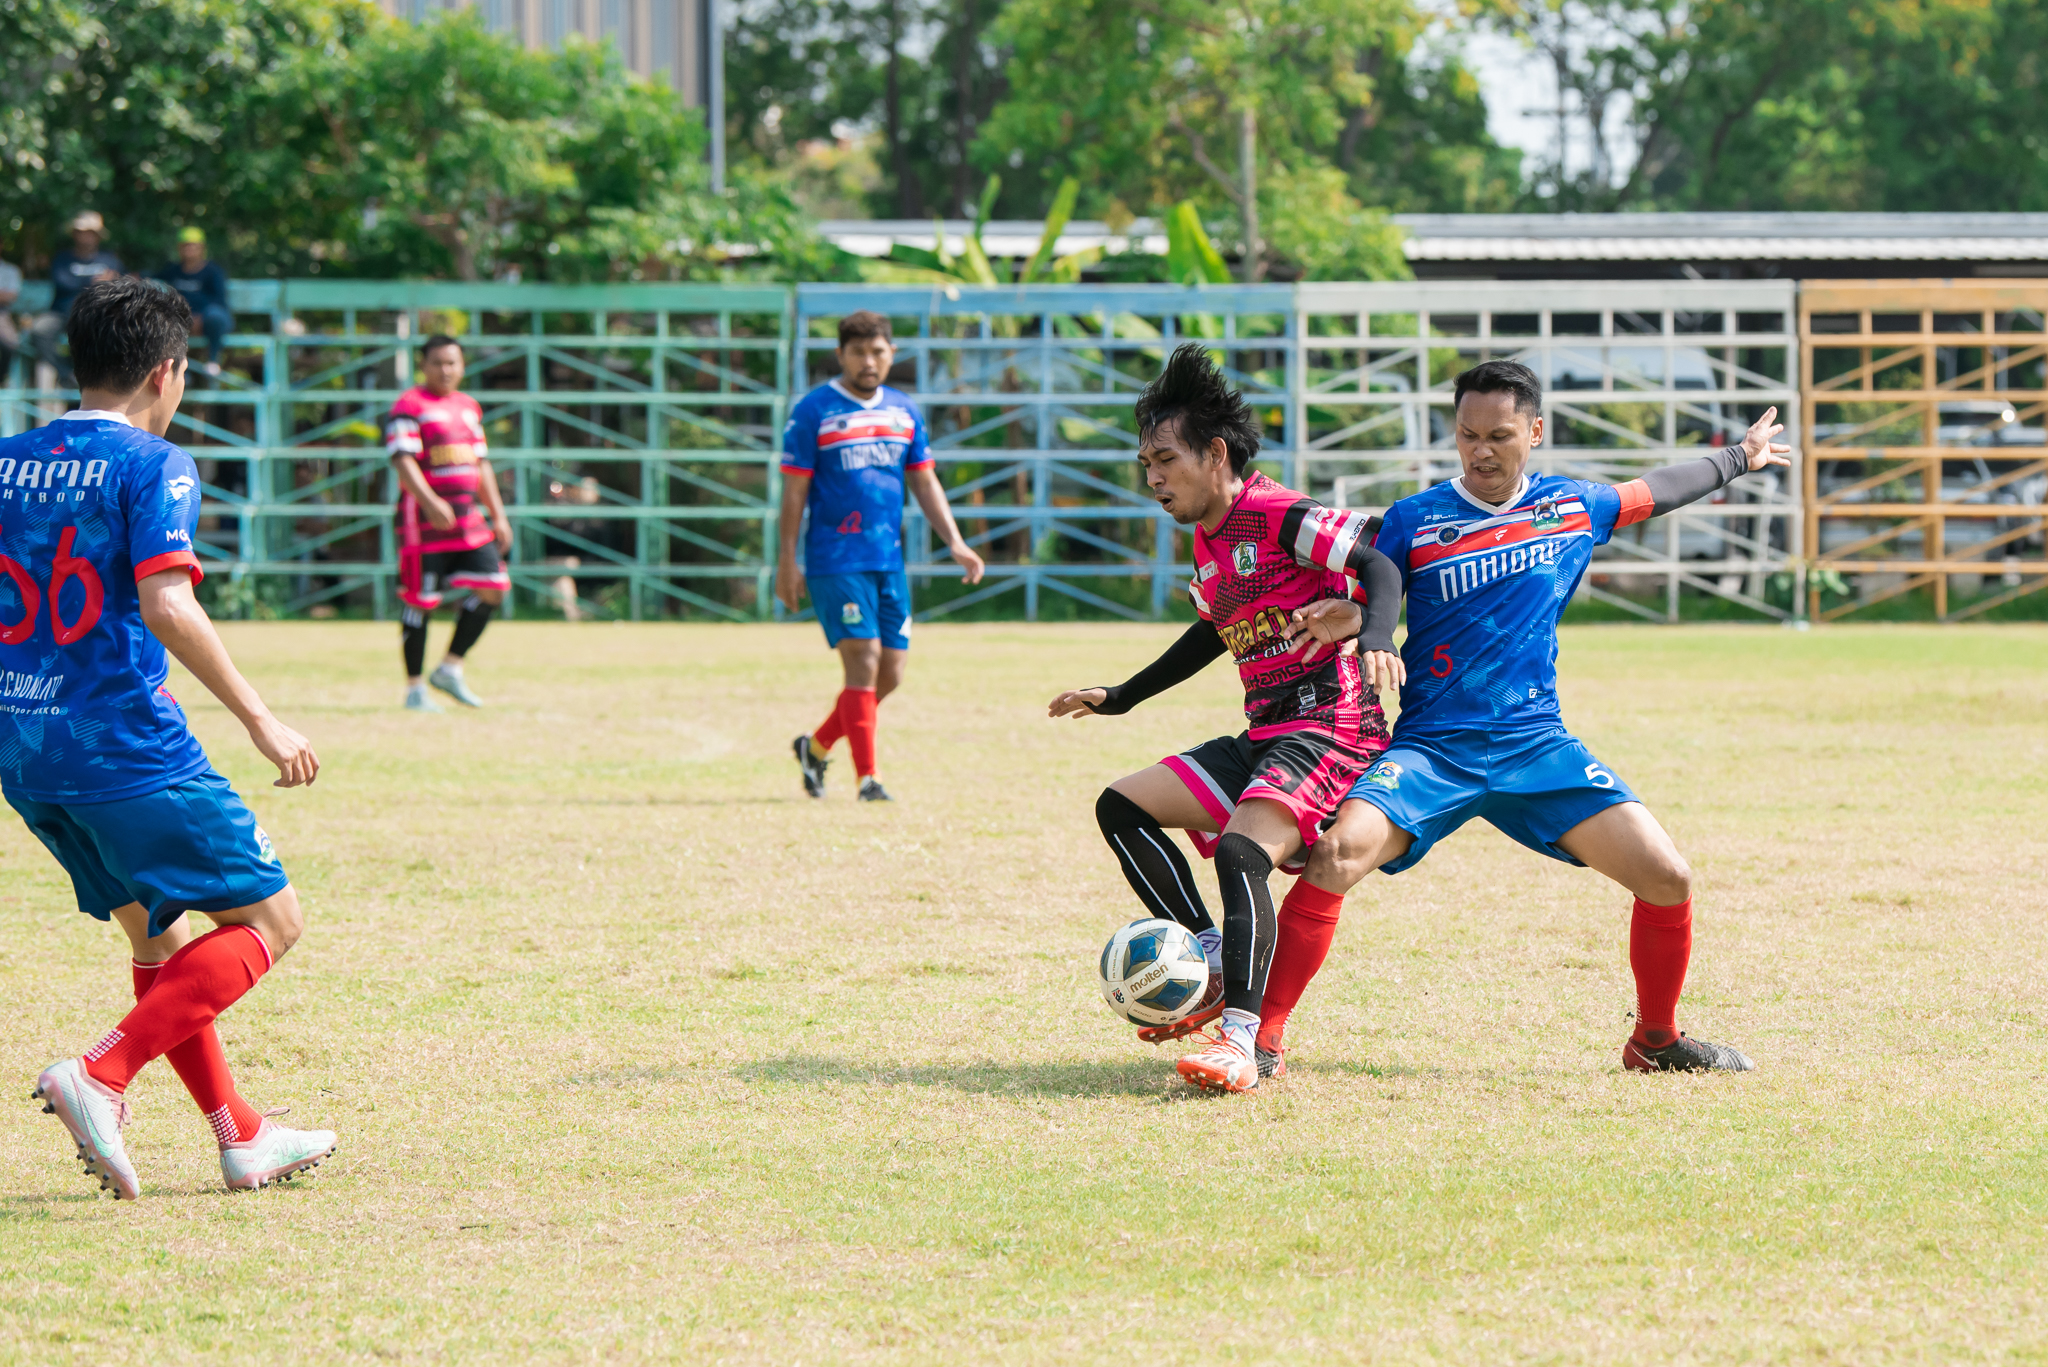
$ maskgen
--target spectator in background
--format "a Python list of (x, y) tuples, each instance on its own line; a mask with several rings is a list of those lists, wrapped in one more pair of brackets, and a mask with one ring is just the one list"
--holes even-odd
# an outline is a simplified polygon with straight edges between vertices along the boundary
[(14, 356), (20, 350), (20, 338), (13, 321), (12, 309), (23, 281), (22, 271), (17, 267), (0, 258), (0, 378), (4, 378)]
[(209, 376), (218, 377), (221, 372), (220, 357), (226, 336), (233, 328), (233, 315), (228, 303), (228, 279), (221, 265), (209, 259), (204, 232), (199, 227), (187, 227), (178, 232), (177, 259), (161, 267), (152, 277), (174, 287), (186, 301), (207, 341), (207, 360), (202, 370)]
[(124, 267), (117, 256), (102, 249), (104, 223), (98, 212), (84, 211), (71, 222), (72, 248), (54, 255), (51, 270), (53, 293), (51, 311), (38, 317), (30, 329), (30, 340), (39, 359), (57, 370), (61, 386), (68, 388), (74, 384), (70, 364), (58, 354), (58, 343), (65, 330), (72, 304), (85, 286), (98, 279), (121, 274)]

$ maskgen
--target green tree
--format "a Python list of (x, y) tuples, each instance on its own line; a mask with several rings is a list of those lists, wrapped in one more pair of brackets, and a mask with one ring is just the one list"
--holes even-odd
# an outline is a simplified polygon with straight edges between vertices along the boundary
[(0, 11), (0, 220), (20, 236), (23, 255), (43, 259), (61, 239), (61, 222), (84, 207), (96, 208), (109, 220), (113, 244), (141, 265), (166, 248), (179, 223), (223, 227), (221, 210), (246, 198), (263, 207), (287, 238), (304, 222), (299, 199), (267, 194), (269, 166), (243, 155), (272, 83), (309, 50), (320, 50), (343, 28), (349, 9), (300, 0), (258, 4), (237, 0), (10, 0)]
[(35, 252), (77, 208), (96, 207), (108, 218), (113, 244), (139, 265), (164, 252), (179, 225), (201, 224), (237, 273), (481, 277), (515, 271), (529, 278), (716, 278), (733, 274), (835, 278), (850, 265), (815, 237), (786, 192), (745, 173), (722, 195), (709, 191), (702, 118), (665, 87), (628, 76), (611, 50), (573, 42), (557, 53), (530, 52), (463, 13), (420, 25), (394, 21), (363, 0), (24, 0), (0, 11), (0, 167), (9, 191), (8, 215)]
[[(1004, 0), (752, 0), (738, 6), (727, 39), (728, 155), (788, 174), (802, 161), (805, 142), (833, 140), (845, 129), (873, 139), (880, 177), (864, 208), (883, 218), (967, 215), (984, 180), (969, 156), (977, 131), (1004, 89), (999, 54), (988, 40), (988, 29)], [(1026, 204), (1043, 205), (1046, 188), (1034, 185), (1008, 195), (1012, 212), (1029, 213)]]
[(2048, 119), (2048, 11), (2033, 0), (1530, 0), (1513, 17), (1594, 131), (1592, 164), (1567, 174), (1554, 157), (1532, 179), (1538, 202), (1561, 208), (1786, 209), (1897, 211), (2048, 209), (2048, 141), (2037, 132)]
[(1378, 87), (1409, 53), (1423, 17), (1407, 0), (1246, 0), (1228, 7), (1187, 0), (1132, 5), (1119, 0), (1011, 0), (994, 30), (1008, 54), (1009, 93), (983, 128), (977, 152), (989, 163), (1047, 176), (1079, 176), (1090, 207), (1112, 215), (1124, 206), (1160, 206), (1191, 198), (1214, 220), (1232, 219), (1247, 278), (1262, 279), (1273, 266), (1314, 274), (1376, 277), (1405, 274), (1396, 234), (1358, 199), (1353, 188), (1378, 189), (1368, 172), (1355, 185), (1336, 158), (1356, 155), (1373, 122)]

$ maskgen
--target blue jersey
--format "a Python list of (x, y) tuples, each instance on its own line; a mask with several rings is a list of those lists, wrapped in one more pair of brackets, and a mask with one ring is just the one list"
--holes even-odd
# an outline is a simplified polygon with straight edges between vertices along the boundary
[(174, 787), (208, 770), (207, 758), (165, 687), (167, 654), (142, 620), (137, 586), (142, 577), (185, 566), (197, 581), (200, 573), (192, 542), (201, 500), (193, 459), (174, 445), (108, 414), (74, 413), (41, 428), (0, 441), (0, 784), (10, 796), (60, 804), (124, 800)]
[(783, 471), (811, 476), (808, 505), (810, 524), (805, 546), (807, 574), (826, 575), (863, 571), (895, 571), (904, 568), (902, 529), (906, 472), (932, 465), (924, 420), (911, 398), (884, 385), (866, 403), (854, 398), (835, 380), (810, 391), (793, 409), (784, 434)]
[(1623, 487), (1539, 474), (1526, 479), (1522, 493), (1497, 510), (1465, 493), (1461, 480), (1441, 484), (1398, 501), (1388, 510), (1375, 545), (1402, 569), (1409, 631), (1402, 651), (1408, 674), (1394, 736), (1397, 746), (1405, 737), (1477, 730), (1501, 736), (1562, 725), (1556, 694), (1557, 623), (1589, 565), (1593, 548), (1608, 541), (1615, 528), (1649, 516), (1650, 498), (1639, 482)]

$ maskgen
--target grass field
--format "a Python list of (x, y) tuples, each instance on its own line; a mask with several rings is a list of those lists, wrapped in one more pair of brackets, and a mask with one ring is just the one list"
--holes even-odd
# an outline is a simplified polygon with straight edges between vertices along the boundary
[(1120, 678), (1168, 640), (1168, 627), (922, 627), (909, 685), (883, 708), (883, 771), (901, 802), (859, 807), (842, 763), (827, 802), (802, 798), (785, 745), (824, 712), (837, 675), (811, 628), (495, 626), (471, 667), (490, 710), (425, 718), (399, 711), (395, 627), (230, 625), (228, 643), (283, 715), (315, 738), (327, 768), (314, 790), (278, 794), (230, 718), (174, 678), (218, 764), (253, 801), (304, 895), (310, 927), (296, 951), (221, 1023), (247, 1096), (342, 1134), (336, 1160), (288, 1189), (225, 1195), (205, 1125), (161, 1064), (137, 1081), (130, 1143), (146, 1192), (133, 1206), (97, 1197), (27, 1093), (39, 1067), (88, 1043), (126, 1008), (119, 935), (75, 914), (60, 870), (18, 825), (0, 823), (0, 988), (13, 1019), (1, 1046), (0, 1323), (4, 1361), (1307, 1362), (2048, 1363), (2048, 1032), (2042, 890), (2048, 877), (2048, 632), (2011, 629), (1572, 629), (1562, 656), (1567, 720), (1654, 805), (1697, 868), (1699, 928), (1683, 1022), (1752, 1053), (1758, 1074), (1704, 1078), (1624, 1076), (1626, 894), (1469, 827), (1416, 871), (1354, 891), (1330, 966), (1296, 1013), (1293, 1075), (1246, 1098), (1195, 1097), (1099, 1003), (1094, 955), (1134, 903), (1092, 826), (1092, 797), (1107, 780), (1233, 724), (1232, 678), (1222, 668), (1125, 718), (1051, 725), (1041, 709), (1055, 688)]

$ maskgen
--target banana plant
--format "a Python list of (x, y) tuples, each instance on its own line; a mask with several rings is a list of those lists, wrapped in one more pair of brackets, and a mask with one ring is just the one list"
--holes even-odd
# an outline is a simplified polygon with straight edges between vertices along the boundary
[(934, 248), (930, 250), (896, 243), (887, 257), (866, 262), (862, 271), (864, 278), (879, 283), (920, 283), (991, 286), (1036, 283), (1079, 283), (1083, 269), (1101, 259), (1100, 246), (1055, 257), (1056, 244), (1071, 219), (1079, 191), (1079, 181), (1070, 176), (1061, 182), (1044, 222), (1041, 237), (1031, 257), (1014, 273), (1008, 260), (991, 261), (982, 244), (982, 232), (1001, 186), (1000, 176), (991, 175), (985, 186), (958, 256), (949, 252), (942, 220), (934, 217)]

